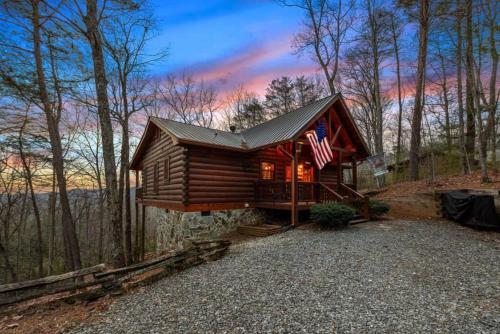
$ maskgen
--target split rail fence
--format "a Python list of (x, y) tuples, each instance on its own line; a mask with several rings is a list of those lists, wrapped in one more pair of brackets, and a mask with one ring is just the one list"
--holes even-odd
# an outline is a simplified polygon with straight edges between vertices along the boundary
[(91, 301), (109, 294), (120, 294), (126, 289), (149, 284), (172, 273), (206, 262), (216, 260), (223, 257), (232, 242), (225, 240), (208, 240), (206, 241), (193, 241), (191, 246), (183, 250), (151, 259), (143, 262), (116, 269), (106, 270), (105, 263), (75, 271), (28, 281), (0, 285), (0, 307), (9, 305), (28, 300), (61, 293), (67, 293), (56, 300), (70, 303), (78, 300)]

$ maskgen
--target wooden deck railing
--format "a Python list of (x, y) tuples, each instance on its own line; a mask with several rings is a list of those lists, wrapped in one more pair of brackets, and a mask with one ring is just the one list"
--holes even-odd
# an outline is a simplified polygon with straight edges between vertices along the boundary
[[(255, 185), (255, 200), (258, 202), (291, 202), (291, 182), (269, 181), (258, 181)], [(317, 183), (309, 182), (298, 182), (298, 200), (305, 202), (313, 202), (317, 200), (316, 195)]]
[[(355, 207), (364, 218), (369, 218), (368, 205), (368, 197), (364, 196), (352, 188), (345, 184), (317, 182), (298, 182), (298, 202), (322, 203), (339, 202)], [(291, 202), (291, 182), (277, 181), (258, 181), (255, 185), (255, 202), (284, 203)]]
[[(333, 201), (341, 201), (343, 198), (332, 189), (336, 184), (329, 184), (317, 182), (298, 182), (298, 200), (301, 202), (310, 202)], [(255, 185), (255, 198), (256, 202), (291, 202), (291, 182), (269, 181), (258, 181)]]

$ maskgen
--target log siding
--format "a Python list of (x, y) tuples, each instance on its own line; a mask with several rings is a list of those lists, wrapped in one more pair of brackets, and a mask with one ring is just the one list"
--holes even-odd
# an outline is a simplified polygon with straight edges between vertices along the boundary
[(163, 133), (158, 136), (153, 137), (143, 157), (142, 163), (143, 177), (143, 200), (145, 203), (149, 201), (160, 201), (167, 205), (172, 205), (176, 206), (180, 205), (184, 202), (183, 183), (185, 179), (185, 151), (183, 147), (175, 144), (169, 135)]

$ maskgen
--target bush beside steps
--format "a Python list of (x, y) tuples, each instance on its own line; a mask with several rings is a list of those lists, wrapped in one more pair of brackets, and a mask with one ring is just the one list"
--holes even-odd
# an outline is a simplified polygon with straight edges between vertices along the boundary
[(390, 208), (389, 204), (386, 203), (381, 201), (375, 200), (370, 200), (368, 204), (370, 216), (371, 217), (375, 218), (380, 217), (388, 212)]
[(310, 217), (312, 221), (318, 224), (322, 227), (332, 227), (347, 226), (349, 222), (355, 218), (356, 214), (355, 210), (345, 205), (337, 203), (325, 203), (321, 204), (316, 204), (311, 207), (310, 213)]

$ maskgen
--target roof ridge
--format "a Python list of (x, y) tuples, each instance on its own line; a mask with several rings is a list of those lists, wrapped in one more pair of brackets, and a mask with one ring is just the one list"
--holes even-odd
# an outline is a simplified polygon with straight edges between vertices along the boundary
[(290, 114), (306, 107), (324, 100), (328, 98), (332, 98), (338, 95), (338, 92), (337, 94), (329, 95), (318, 100), (312, 101), (306, 104), (287, 113), (283, 114), (271, 119), (244, 130), (240, 132), (242, 135), (246, 132), (253, 129), (257, 128), (265, 124)]
[(208, 130), (212, 130), (226, 133), (234, 135), (238, 135), (241, 133), (235, 133), (230, 131), (222, 130), (214, 128), (206, 127), (198, 125), (186, 123), (178, 121), (160, 117), (156, 116), (148, 116), (151, 118), (155, 118), (162, 121), (172, 122), (184, 125), (184, 126), (188, 126), (205, 129)]

